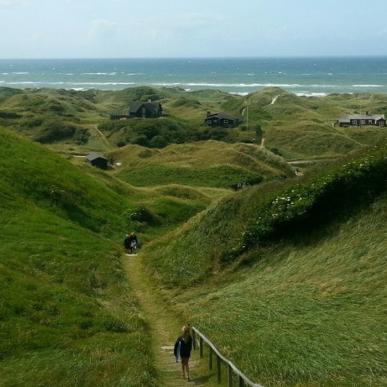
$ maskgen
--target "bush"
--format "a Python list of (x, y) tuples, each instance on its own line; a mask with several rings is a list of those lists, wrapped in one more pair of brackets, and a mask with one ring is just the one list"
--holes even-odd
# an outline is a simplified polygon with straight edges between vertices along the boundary
[(124, 147), (126, 144), (126, 142), (124, 141), (119, 141), (117, 144), (118, 147)]
[(132, 140), (133, 145), (134, 144), (140, 145), (146, 147), (149, 145), (149, 141), (146, 135), (140, 135), (136, 137)]
[(277, 148), (271, 148), (270, 151), (274, 154), (279, 156), (283, 156), (282, 155), (281, 151)]
[(128, 213), (128, 219), (130, 223), (134, 222), (149, 225), (155, 225), (159, 223), (158, 218), (149, 210), (145, 207), (139, 207), (133, 211)]
[(75, 133), (74, 136), (74, 140), (77, 144), (81, 145), (85, 144), (89, 141), (90, 135), (88, 129), (84, 128), (78, 128)]
[(262, 140), (263, 135), (263, 131), (261, 126), (260, 124), (256, 124), (255, 128), (256, 138), (256, 142), (260, 143)]
[(17, 113), (14, 112), (0, 111), (0, 118), (7, 119), (16, 119), (21, 117), (21, 115)]
[(385, 151), (377, 151), (358, 160), (348, 162), (342, 166), (333, 168), (332, 170), (304, 183), (294, 185), (268, 198), (259, 209), (259, 216), (255, 223), (248, 228), (244, 235), (243, 244), (238, 254), (247, 249), (276, 236), (280, 236), (291, 230), (294, 232), (298, 227), (308, 227), (317, 225), (321, 222), (335, 216), (339, 210), (346, 207), (348, 202), (353, 206), (367, 202), (385, 189), (387, 176), (387, 157)]
[(149, 147), (158, 148), (163, 148), (168, 145), (168, 144), (167, 140), (163, 137), (159, 135), (154, 137), (153, 137), (149, 144), (151, 146)]
[(128, 328), (126, 324), (123, 321), (113, 318), (114, 317), (106, 319), (103, 323), (103, 325), (106, 331), (110, 332), (119, 333), (126, 333), (128, 332)]
[(43, 143), (51, 143), (68, 139), (73, 137), (76, 132), (77, 128), (75, 126), (60, 122), (50, 122), (44, 125), (43, 125), (41, 129), (38, 134), (34, 138), (34, 140)]

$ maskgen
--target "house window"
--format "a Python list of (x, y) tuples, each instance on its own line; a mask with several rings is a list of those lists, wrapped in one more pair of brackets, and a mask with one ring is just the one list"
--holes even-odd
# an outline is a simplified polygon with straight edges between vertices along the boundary
[(364, 120), (361, 120), (361, 125), (365, 125), (366, 124), (366, 120), (362, 119)]

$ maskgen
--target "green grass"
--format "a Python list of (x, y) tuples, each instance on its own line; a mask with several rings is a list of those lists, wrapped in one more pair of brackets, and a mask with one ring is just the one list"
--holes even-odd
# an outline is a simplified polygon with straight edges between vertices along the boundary
[[(167, 283), (176, 284), (181, 273), (187, 274), (186, 285), (205, 278), (212, 271), (223, 265), (233, 264), (239, 260), (244, 260), (243, 255), (251, 248), (268, 244), (297, 233), (302, 234), (325, 225), (341, 216), (350, 216), (351, 212), (370, 202), (381, 192), (386, 189), (385, 182), (387, 174), (386, 161), (386, 150), (384, 148), (360, 153), (353, 157), (327, 167), (323, 171), (317, 170), (301, 179), (277, 181), (248, 189), (236, 194), (227, 196), (190, 221), (184, 228), (179, 229), (157, 242), (149, 253), (153, 260), (155, 267)], [(172, 270), (175, 266), (179, 270)]]
[[(113, 183), (109, 186), (101, 179), (83, 173), (67, 161), (43, 148), (0, 129), (0, 149), (2, 156), (0, 163), (0, 253), (1, 257), (0, 270), (0, 364), (1, 384), (5, 386), (34, 386), (59, 385), (63, 386), (126, 385), (156, 385), (147, 328), (121, 265), (121, 248), (113, 240), (120, 241), (129, 224), (126, 214), (139, 201), (134, 192), (127, 198)], [(172, 218), (162, 218), (161, 227), (178, 218), (175, 213)], [(188, 217), (192, 215), (185, 204), (184, 211)], [(157, 210), (163, 212), (162, 202)], [(141, 199), (149, 198), (142, 192)], [(174, 202), (163, 205), (173, 207)]]
[(214, 141), (208, 141), (199, 143), (172, 145), (160, 150), (152, 150), (136, 146), (129, 146), (112, 153), (113, 159), (122, 165), (113, 172), (120, 178), (136, 186), (149, 186), (175, 184), (202, 187), (230, 188), (239, 183), (257, 184), (265, 180), (294, 175), (293, 170), (285, 163), (283, 159), (252, 144), (230, 144)]
[[(205, 90), (189, 92), (176, 88), (164, 88), (137, 87), (119, 91), (80, 91), (41, 89), (18, 90), (0, 87), (0, 125), (6, 126), (31, 138), (50, 143), (57, 151), (74, 152), (84, 152), (92, 150), (107, 152), (117, 147), (132, 143), (161, 148), (169, 144), (200, 141), (212, 139), (232, 143), (254, 143), (258, 141), (255, 128), (258, 123), (263, 129), (267, 148), (274, 149), (284, 157), (292, 159), (320, 157), (336, 157), (369, 145), (379, 144), (386, 141), (386, 129), (364, 128), (357, 130), (332, 127), (338, 116), (348, 113), (361, 113), (367, 111), (374, 113), (386, 114), (387, 95), (381, 94), (330, 95), (323, 98), (298, 97), (278, 88), (268, 88), (242, 97), (215, 90)], [(113, 122), (108, 119), (111, 112), (126, 112), (131, 101), (139, 99), (145, 101), (150, 99), (162, 101), (166, 117), (154, 120), (132, 120)], [(226, 130), (203, 128), (203, 120), (207, 112), (224, 111), (247, 120), (245, 108), (249, 104), (249, 129), (245, 122), (238, 128)], [(278, 97), (275, 104), (270, 104), (275, 97)], [(102, 132), (97, 131), (98, 126)]]
[[(276, 182), (228, 196), (188, 222), (184, 227), (160, 239), (146, 249), (148, 269), (160, 280), (173, 304), (185, 317), (196, 325), (229, 357), (245, 372), (258, 382), (268, 386), (297, 385), (384, 385), (387, 380), (387, 370), (385, 359), (387, 354), (386, 291), (387, 268), (384, 257), (386, 246), (384, 235), (387, 210), (385, 152), (377, 151), (358, 155), (354, 159), (298, 180), (281, 183)], [(295, 196), (304, 198), (295, 208), (292, 204)], [(254, 243), (239, 248), (250, 239), (252, 230)], [(267, 214), (273, 215), (274, 223), (267, 221)]]
[(385, 385), (387, 381), (387, 369), (385, 360), (387, 356), (386, 290), (387, 270), (385, 258), (385, 225), (387, 217), (387, 197), (383, 196), (371, 206), (344, 223), (338, 223), (320, 232), (304, 235), (289, 243), (283, 242), (268, 248), (250, 252), (250, 259), (255, 263), (234, 273), (229, 273), (196, 287), (177, 292), (173, 300), (177, 308), (219, 346), (224, 354), (232, 358), (240, 368), (258, 382), (266, 386), (299, 385), (355, 386)]
[(161, 166), (147, 166), (136, 168), (131, 168), (118, 176), (136, 186), (143, 186), (166, 185), (174, 183), (178, 183), (184, 185), (203, 187), (207, 186), (210, 187), (229, 188), (233, 185), (243, 181), (256, 180), (259, 182), (263, 179), (261, 175), (252, 173), (233, 167), (223, 166), (198, 169), (173, 167)]
[(1, 294), (0, 313), (0, 370), (3, 386), (41, 386), (57, 384), (62, 386), (124, 385), (153, 385), (155, 376), (152, 364), (152, 355), (147, 349), (147, 328), (140, 315), (139, 309), (120, 264), (120, 252), (116, 245), (31, 203), (20, 201), (17, 209), (12, 209), (3, 201), (1, 207), (1, 238), (0, 253), (2, 260), (0, 267)]
[[(264, 385), (387, 385), (386, 273), (384, 232), (387, 210), (387, 196), (377, 197), (386, 178), (383, 167), (375, 173), (363, 167), (346, 172), (341, 165), (319, 167), (345, 171), (331, 180), (320, 180), (321, 169), (300, 180), (282, 180), (294, 174), (284, 160), (254, 144), (254, 128), (257, 123), (263, 127), (267, 148), (291, 159), (333, 158), (386, 142), (386, 129), (364, 128), (335, 128), (330, 124), (342, 113), (361, 112), (385, 113), (386, 95), (363, 94), (348, 96), (334, 95), (323, 98), (303, 98), (272, 88), (242, 98), (218, 91), (186, 92), (180, 89), (155, 89), (143, 87), (114, 92), (46, 90), (19, 90), (0, 88), (0, 125), (33, 139), (43, 138), (50, 148), (66, 156), (62, 157), (0, 128), (0, 284), (0, 372), (4, 386), (87, 385), (157, 385), (151, 349), (148, 328), (120, 265), (120, 245), (123, 234), (135, 229), (142, 243), (155, 242), (146, 247), (145, 256), (151, 274), (160, 279), (173, 308), (204, 331), (243, 371)], [(136, 120), (99, 128), (111, 112), (125, 111), (131, 100), (161, 99), (168, 117), (161, 120)], [(251, 127), (215, 132), (200, 126), (207, 110), (241, 115), (248, 101)], [(122, 165), (105, 173), (65, 155), (91, 150), (107, 152)], [(263, 185), (235, 193), (225, 189), (238, 182), (263, 178)], [(118, 142), (133, 142), (133, 134), (145, 136), (151, 149), (135, 145), (114, 149)], [(274, 199), (299, 195), (304, 199), (296, 211), (280, 200), (274, 207)], [(161, 135), (167, 143), (191, 141), (195, 143), (164, 146), (156, 137)], [(88, 131), (88, 140), (81, 144), (79, 135)], [(196, 142), (210, 137), (225, 140)], [(270, 103), (275, 96), (280, 96), (274, 106)], [(324, 217), (328, 197), (330, 206)]]

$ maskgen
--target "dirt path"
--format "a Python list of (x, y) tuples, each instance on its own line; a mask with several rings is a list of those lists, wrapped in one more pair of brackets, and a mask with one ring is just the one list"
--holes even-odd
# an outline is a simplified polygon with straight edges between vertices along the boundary
[(275, 96), (272, 100), (271, 105), (274, 105), (277, 101), (279, 97), (279, 95)]
[(98, 125), (94, 124), (96, 125), (92, 125), (92, 127), (100, 139), (101, 141), (105, 146), (108, 150), (112, 148), (112, 146), (104, 134), (98, 127)]
[(176, 363), (173, 354), (173, 345), (182, 328), (182, 322), (177, 319), (167, 307), (145, 271), (140, 256), (130, 257), (124, 256), (124, 266), (128, 275), (129, 281), (135, 292), (150, 328), (151, 332), (153, 347), (153, 351), (160, 381), (160, 386), (176, 387), (193, 385), (191, 386), (215, 386), (212, 381), (214, 375), (210, 374), (207, 369), (206, 360), (200, 361), (198, 351), (193, 351), (190, 362), (191, 374), (191, 383), (182, 379), (181, 365)]

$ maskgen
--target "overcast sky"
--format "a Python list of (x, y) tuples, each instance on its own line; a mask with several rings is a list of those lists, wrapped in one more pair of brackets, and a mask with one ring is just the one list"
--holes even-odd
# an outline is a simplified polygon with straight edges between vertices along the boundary
[(387, 55), (387, 0), (0, 0), (0, 58), (35, 58), (150, 57), (295, 56), (345, 55)]

